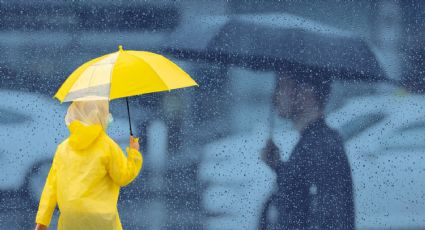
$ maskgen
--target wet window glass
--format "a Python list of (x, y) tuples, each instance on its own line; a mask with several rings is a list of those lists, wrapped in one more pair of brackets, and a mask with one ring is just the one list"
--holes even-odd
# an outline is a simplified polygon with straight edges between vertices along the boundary
[(314, 1), (104, 1), (44, 1), (2, 0), (0, 4), (0, 203), (0, 229), (66, 229), (69, 225), (76, 229), (234, 229), (425, 229), (425, 184), (423, 177), (425, 170), (425, 65), (424, 32), (425, 2), (417, 0), (341, 1), (330, 0)]

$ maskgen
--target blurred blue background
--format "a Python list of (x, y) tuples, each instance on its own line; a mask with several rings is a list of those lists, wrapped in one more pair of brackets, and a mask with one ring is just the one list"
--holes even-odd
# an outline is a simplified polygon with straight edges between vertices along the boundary
[[(425, 3), (419, 0), (397, 1), (338, 1), (334, 0), (306, 1), (198, 1), (194, 0), (180, 1), (149, 0), (145, 1), (43, 1), (1, 0), (0, 6), (0, 150), (0, 229), (33, 229), (38, 202), (55, 148), (69, 134), (63, 120), (68, 104), (61, 104), (52, 97), (60, 85), (73, 70), (86, 61), (106, 53), (116, 52), (120, 43), (125, 49), (144, 50), (160, 53), (176, 62), (196, 80), (200, 87), (130, 98), (134, 130), (141, 139), (141, 146), (145, 160), (144, 167), (135, 182), (121, 190), (119, 209), (124, 229), (257, 229), (262, 207), (274, 189), (276, 175), (258, 158), (269, 132), (271, 99), (276, 73), (266, 68), (253, 68), (231, 58), (209, 58), (216, 53), (206, 48), (224, 29), (236, 31), (230, 22), (237, 20), (279, 28), (299, 28), (303, 30), (322, 31), (362, 39), (377, 60), (382, 78), (378, 81), (366, 81), (345, 77), (351, 74), (350, 69), (342, 73), (333, 81), (331, 95), (326, 109), (327, 123), (341, 133), (351, 166), (354, 186), (356, 225), (358, 229), (425, 229), (425, 160), (425, 110), (424, 21)], [(280, 149), (285, 160), (300, 136), (288, 121), (272, 116), (275, 121), (273, 127), (274, 139)], [(111, 101), (111, 110), (115, 120), (108, 133), (124, 148), (128, 139), (128, 127), (124, 100)], [(228, 36), (223, 46), (245, 42), (250, 39), (249, 32), (256, 33), (250, 26), (245, 26), (240, 36)], [(185, 56), (178, 50), (189, 50), (203, 55)], [(244, 48), (234, 52), (233, 58), (239, 59), (238, 53), (243, 54)], [(367, 69), (374, 63), (360, 64)], [(270, 43), (270, 50), (280, 45), (276, 44)], [(332, 58), (344, 59), (344, 54)], [(51, 228), (56, 229), (54, 220)]]

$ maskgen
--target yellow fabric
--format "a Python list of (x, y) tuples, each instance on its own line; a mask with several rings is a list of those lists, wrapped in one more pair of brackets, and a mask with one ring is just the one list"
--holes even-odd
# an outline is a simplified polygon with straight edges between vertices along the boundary
[(85, 125), (78, 120), (74, 120), (68, 127), (70, 131), (70, 137), (60, 144), (57, 149), (45, 185), (40, 201), (36, 219), (36, 223), (48, 226), (57, 203), (60, 211), (58, 230), (92, 230), (96, 229), (109, 230), (122, 229), (117, 208), (117, 204), (120, 187), (128, 184), (136, 178), (142, 166), (143, 160), (142, 155), (135, 149), (127, 148), (127, 158), (120, 148), (103, 130), (100, 124)]
[(142, 51), (121, 51), (117, 59), (112, 75), (111, 81), (110, 100), (118, 98), (163, 91), (193, 86), (198, 84), (185, 72), (175, 64), (166, 58), (158, 54)]
[(185, 71), (184, 71), (171, 61), (161, 55), (144, 51), (121, 50), (120, 51), (106, 55), (88, 62), (84, 64), (72, 73), (59, 89), (55, 96), (60, 102), (68, 101), (102, 99), (107, 99), (111, 100), (119, 98), (162, 91), (168, 91), (174, 89), (198, 85)]

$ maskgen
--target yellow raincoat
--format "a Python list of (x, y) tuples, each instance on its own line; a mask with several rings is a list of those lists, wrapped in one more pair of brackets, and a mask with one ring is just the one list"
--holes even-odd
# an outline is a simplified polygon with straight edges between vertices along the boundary
[(127, 158), (120, 148), (105, 132), (107, 125), (107, 117), (109, 110), (106, 102), (97, 101), (96, 103), (90, 102), (75, 102), (71, 104), (65, 119), (70, 131), (70, 137), (61, 143), (57, 148), (53, 161), (40, 201), (36, 219), (36, 223), (48, 226), (57, 203), (60, 211), (58, 230), (89, 230), (96, 229), (109, 230), (122, 229), (117, 208), (117, 204), (120, 187), (128, 184), (136, 178), (142, 166), (143, 160), (142, 155), (135, 149), (127, 148)]

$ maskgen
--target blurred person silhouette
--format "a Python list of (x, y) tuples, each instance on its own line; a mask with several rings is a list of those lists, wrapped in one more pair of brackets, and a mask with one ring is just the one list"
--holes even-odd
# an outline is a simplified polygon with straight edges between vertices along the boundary
[[(338, 133), (326, 125), (324, 110), (331, 88), (331, 80), (316, 70), (292, 70), (290, 71), (278, 71), (278, 78), (273, 97), (273, 105), (279, 116), (290, 120), (300, 133), (300, 138), (287, 162), (281, 160), (278, 148), (270, 137), (261, 153), (261, 159), (277, 174), (277, 191), (267, 203), (264, 209), (260, 223), (260, 229), (337, 229), (341, 230), (354, 229), (355, 225), (352, 176), (350, 166), (344, 148), (342, 139)], [(276, 222), (273, 226), (268, 220), (267, 210), (273, 203), (278, 213)]]
[(127, 185), (138, 176), (144, 159), (139, 151), (139, 144), (137, 139), (130, 135), (130, 141), (126, 157), (120, 147), (106, 133), (107, 128), (112, 120), (112, 116), (109, 112), (109, 101), (98, 101), (75, 101), (69, 107), (65, 119), (66, 124), (70, 131), (70, 136), (58, 146), (42, 193), (36, 218), (36, 230), (45, 229), (49, 226), (56, 205), (58, 205), (60, 213), (58, 224), (58, 230), (65, 230), (69, 229), (78, 230), (102, 229), (103, 230), (122, 229), (117, 208), (120, 187)]

